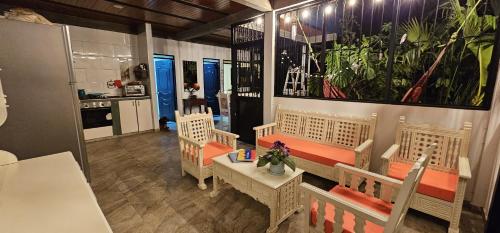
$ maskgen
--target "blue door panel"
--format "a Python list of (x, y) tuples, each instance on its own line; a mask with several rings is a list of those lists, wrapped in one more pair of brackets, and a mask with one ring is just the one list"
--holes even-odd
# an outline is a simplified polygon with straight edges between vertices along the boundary
[(156, 79), (157, 88), (158, 96), (158, 102), (159, 118), (166, 117), (170, 121), (175, 121), (175, 107), (176, 103), (175, 88), (174, 63), (173, 59), (162, 58), (160, 59), (155, 59)]
[(214, 115), (220, 115), (220, 111), (219, 106), (217, 95), (220, 90), (220, 81), (219, 62), (210, 61), (210, 62), (204, 61), (204, 96), (207, 101), (208, 107), (211, 107)]

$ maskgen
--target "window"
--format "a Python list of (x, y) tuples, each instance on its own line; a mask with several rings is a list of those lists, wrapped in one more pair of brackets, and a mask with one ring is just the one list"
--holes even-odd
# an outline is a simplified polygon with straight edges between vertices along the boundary
[(418, 0), (346, 0), (342, 1), (320, 1), (277, 13), (278, 25), (276, 47), (276, 76), (275, 96), (313, 98), (403, 104), (482, 109), (489, 109), (498, 67), (498, 59), (496, 30), (499, 19), (494, 13), (490, 0), (438, 0), (434, 1)]

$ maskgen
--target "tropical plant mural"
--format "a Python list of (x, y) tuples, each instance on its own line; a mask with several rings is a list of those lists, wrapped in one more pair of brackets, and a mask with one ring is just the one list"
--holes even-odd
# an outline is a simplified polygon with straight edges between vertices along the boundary
[[(281, 21), (287, 17), (298, 25), (295, 29), (302, 38), (286, 39), (277, 42), (278, 50), (288, 50), (287, 57), (297, 63), (302, 59), (305, 75), (308, 79), (308, 95), (312, 97), (376, 101), (393, 103), (398, 102), (417, 104), (480, 107), (484, 107), (485, 99), (492, 97), (486, 96), (489, 85), (488, 78), (496, 76), (488, 74), (488, 67), (492, 63), (499, 18), (494, 14), (495, 4), (487, 0), (447, 0), (415, 3), (416, 1), (400, 1), (395, 19), (392, 15), (394, 9), (382, 9), (380, 14), (380, 6), (373, 5), (375, 1), (359, 1), (364, 4), (357, 13), (354, 5), (339, 6), (337, 1), (319, 3), (317, 11), (324, 10), (327, 3), (336, 9), (336, 15), (329, 18), (325, 16), (310, 19), (304, 19), (306, 8), (297, 9), (294, 13), (287, 12), (282, 14)], [(306, 53), (292, 54), (289, 43), (295, 43), (308, 49)], [(314, 24), (313, 20), (321, 22), (325, 41), (318, 41), (319, 34), (310, 32), (321, 27)], [(282, 61), (276, 74), (278, 78), (283, 75), (288, 64)], [(282, 21), (280, 28), (281, 36), (286, 37), (287, 24)], [(371, 19), (367, 20), (371, 7), (375, 8), (379, 17), (374, 19), (372, 10)], [(394, 2), (386, 2), (385, 6), (392, 6)], [(332, 21), (331, 31), (327, 20)], [(378, 27), (373, 29), (374, 24)]]

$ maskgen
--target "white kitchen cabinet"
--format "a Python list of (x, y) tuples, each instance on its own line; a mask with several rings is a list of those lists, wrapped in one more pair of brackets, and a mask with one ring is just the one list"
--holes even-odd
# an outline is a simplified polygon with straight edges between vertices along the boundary
[(119, 101), (120, 122), (121, 126), (121, 133), (124, 134), (149, 130), (153, 129), (153, 121), (151, 111), (151, 99), (142, 99), (140, 100), (125, 100)]
[(133, 132), (137, 132), (138, 130), (137, 112), (136, 107), (136, 100), (125, 100), (123, 101), (119, 101), (120, 121), (122, 134), (132, 133)]
[(143, 99), (139, 100), (136, 100), (137, 108), (137, 117), (138, 127), (139, 131), (144, 131), (153, 129), (153, 120), (151, 112), (151, 100), (149, 99)]

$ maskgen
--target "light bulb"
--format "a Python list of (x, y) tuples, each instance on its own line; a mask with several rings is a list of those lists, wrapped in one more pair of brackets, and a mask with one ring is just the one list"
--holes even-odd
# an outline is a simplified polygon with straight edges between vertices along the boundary
[(374, 0), (375, 3), (380, 3), (384, 0)]
[(333, 7), (330, 5), (329, 5), (325, 8), (324, 12), (325, 14), (329, 14), (333, 11)]
[(307, 18), (310, 14), (309, 10), (305, 9), (307, 10), (303, 10), (302, 12), (302, 16), (303, 18)]
[(263, 21), (262, 17), (258, 17), (255, 22), (257, 23), (255, 24), (259, 24), (259, 25), (263, 23)]
[(291, 17), (287, 15), (286, 17), (285, 15), (285, 18), (284, 22), (286, 23), (290, 23), (291, 21)]
[(352, 7), (355, 6), (356, 2), (356, 0), (349, 0), (348, 5)]

